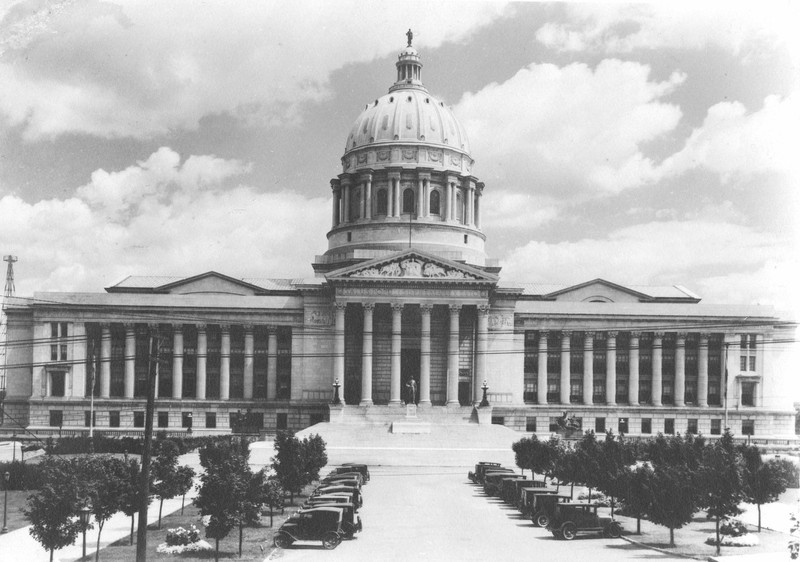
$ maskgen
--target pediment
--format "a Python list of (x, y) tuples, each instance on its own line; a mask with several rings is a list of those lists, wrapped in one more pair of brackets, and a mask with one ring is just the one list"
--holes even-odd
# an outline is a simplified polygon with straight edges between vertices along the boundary
[(260, 290), (258, 287), (234, 278), (212, 271), (206, 273), (172, 282), (155, 288), (153, 292), (175, 294), (232, 294), (236, 295), (249, 296), (257, 294)]
[(329, 273), (326, 277), (329, 281), (413, 281), (485, 283), (497, 283), (498, 277), (471, 266), (448, 260), (417, 250), (408, 250), (393, 255), (375, 259)]
[(545, 295), (544, 298), (549, 300), (581, 302), (635, 302), (652, 301), (653, 297), (632, 289), (601, 279), (596, 279), (591, 281), (561, 289)]

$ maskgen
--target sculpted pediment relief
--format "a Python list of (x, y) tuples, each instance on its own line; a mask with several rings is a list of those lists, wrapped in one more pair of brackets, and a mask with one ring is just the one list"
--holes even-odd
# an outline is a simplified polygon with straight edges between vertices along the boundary
[(475, 275), (453, 268), (445, 266), (418, 257), (409, 257), (365, 268), (351, 273), (348, 277), (357, 278), (417, 278), (468, 279), (478, 279)]

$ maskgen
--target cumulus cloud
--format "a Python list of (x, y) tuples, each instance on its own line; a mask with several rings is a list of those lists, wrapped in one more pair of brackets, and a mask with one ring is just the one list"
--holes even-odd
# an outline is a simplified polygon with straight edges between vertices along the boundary
[[(760, 231), (748, 226), (702, 216), (692, 219), (658, 221), (640, 224), (614, 230), (602, 238), (551, 243), (532, 241), (509, 252), (502, 260), (505, 279), (547, 282), (579, 283), (593, 277), (601, 277), (620, 284), (655, 285), (681, 284), (705, 297), (705, 302), (744, 302), (776, 304), (785, 307), (791, 306), (793, 296), (791, 271), (796, 270), (791, 242), (774, 234)], [(729, 286), (724, 285), (728, 277), (737, 281)], [(703, 215), (711, 215), (711, 210), (705, 210)]]
[(474, 152), (481, 155), (480, 167), (486, 178), (518, 191), (534, 190), (540, 193), (568, 192), (574, 195), (587, 192), (615, 193), (655, 181), (658, 177), (657, 164), (642, 153), (642, 146), (674, 130), (682, 115), (680, 108), (662, 100), (684, 81), (685, 76), (677, 71), (668, 80), (657, 82), (649, 80), (650, 66), (638, 63), (609, 59), (603, 61), (594, 69), (580, 62), (561, 67), (550, 64), (531, 64), (502, 84), (492, 83), (475, 93), (467, 93), (454, 109), (470, 134)]
[(680, 2), (656, 2), (635, 4), (573, 3), (566, 5), (566, 22), (547, 22), (537, 30), (536, 37), (539, 42), (552, 49), (576, 52), (590, 51), (612, 53), (626, 53), (638, 49), (654, 49), (666, 47), (684, 49), (699, 49), (709, 46), (719, 47), (733, 53), (748, 56), (760, 49), (770, 49), (793, 39), (796, 35), (791, 22), (796, 21), (796, 9), (788, 2), (767, 2), (755, 5), (751, 2), (702, 3)]
[(20, 256), (18, 289), (21, 294), (39, 290), (97, 290), (132, 274), (155, 275), (191, 275), (214, 269), (231, 275), (274, 277), (311, 275), (309, 264), (324, 238), (329, 214), (329, 201), (322, 198), (309, 198), (287, 191), (261, 192), (249, 186), (236, 184), (234, 178), (248, 171), (249, 166), (241, 162), (208, 156), (191, 156), (182, 161), (177, 153), (165, 146), (139, 163), (119, 171), (95, 171), (89, 183), (79, 188), (73, 198), (44, 200), (31, 204), (14, 195), (0, 197), (0, 236), (10, 252)]
[[(398, 21), (415, 29), (415, 45), (430, 48), (463, 38), (467, 33), (494, 20), (506, 10), (502, 3), (408, 2), (385, 2), (379, 10), (367, 10), (355, 0), (345, 2), (235, 1), (198, 4), (192, 0), (146, 3), (125, 0), (112, 4), (98, 1), (53, 3), (40, 0), (22, 0), (0, 14), (0, 115), (12, 125), (22, 126), (27, 139), (50, 138), (72, 131), (106, 137), (145, 137), (182, 128), (194, 129), (204, 115), (227, 113), (247, 121), (289, 123), (298, 121), (302, 103), (326, 97), (329, 73), (348, 64), (373, 60), (403, 46), (405, 38), (398, 31)], [(386, 37), (397, 36), (395, 42), (386, 42)]]

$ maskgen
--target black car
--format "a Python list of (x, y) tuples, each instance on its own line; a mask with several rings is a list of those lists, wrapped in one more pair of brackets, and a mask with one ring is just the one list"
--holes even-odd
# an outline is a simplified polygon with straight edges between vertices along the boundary
[(336, 469), (345, 472), (349, 472), (353, 471), (361, 473), (364, 483), (368, 482), (370, 479), (370, 475), (367, 464), (357, 463), (344, 463), (340, 468)]
[(498, 495), (504, 502), (513, 504), (518, 494), (518, 484), (529, 484), (530, 482), (525, 476), (517, 477), (519, 475), (515, 475), (502, 479), (498, 491)]
[(299, 511), (301, 513), (317, 507), (333, 507), (342, 510), (343, 519), (342, 524), (342, 528), (344, 532), (344, 538), (352, 539), (356, 533), (361, 531), (363, 527), (360, 516), (356, 512), (358, 507), (351, 503), (323, 503), (315, 505), (312, 507), (303, 508)]
[(476, 463), (474, 470), (468, 473), (468, 479), (474, 483), (481, 483), (483, 482), (478, 480), (483, 478), (483, 473), (486, 469), (493, 468), (498, 468), (502, 464), (494, 462), (483, 461)]
[(516, 479), (524, 479), (524, 477), (520, 475), (506, 472), (488, 473), (487, 474), (484, 481), (484, 491), (489, 496), (499, 496), (502, 485), (502, 481), (507, 478)]
[(547, 527), (558, 505), (572, 500), (571, 495), (555, 492), (534, 492), (529, 499), (530, 503), (529, 508), (531, 519), (535, 526)]
[(345, 533), (343, 526), (343, 510), (336, 507), (315, 507), (293, 514), (280, 528), (274, 538), (275, 547), (288, 548), (297, 540), (308, 541), (321, 541), (324, 549), (334, 549), (339, 545)]
[(349, 494), (353, 503), (360, 506), (363, 505), (363, 500), (359, 489), (353, 486), (339, 485), (331, 485), (329, 486), (323, 486), (319, 487), (313, 492), (311, 497), (328, 494), (338, 493)]
[(555, 505), (555, 511), (546, 528), (557, 538), (572, 540), (579, 533), (587, 533), (596, 532), (611, 538), (618, 538), (622, 532), (621, 524), (610, 517), (597, 516), (598, 506), (584, 503), (567, 502)]
[[(335, 503), (340, 504), (352, 503), (352, 495), (345, 493), (335, 493), (331, 494), (327, 494), (309, 497), (303, 505), (303, 508), (306, 508), (329, 503)], [(359, 505), (354, 504), (357, 510)]]

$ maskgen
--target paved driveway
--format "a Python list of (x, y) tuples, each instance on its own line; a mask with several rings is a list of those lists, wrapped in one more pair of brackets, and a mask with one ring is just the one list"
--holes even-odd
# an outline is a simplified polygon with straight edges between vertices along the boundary
[(360, 512), (365, 528), (353, 541), (345, 541), (334, 551), (324, 551), (318, 543), (298, 544), (284, 551), (277, 549), (271, 553), (270, 558), (288, 561), (387, 561), (428, 560), (445, 561), (588, 560), (592, 562), (653, 559), (678, 560), (650, 550), (637, 548), (621, 539), (607, 539), (581, 536), (570, 542), (556, 540), (545, 530), (534, 527), (529, 520), (521, 519), (517, 511), (494, 499), (486, 498), (480, 489), (468, 483), (466, 476), (467, 469), (424, 467), (377, 467), (371, 470), (372, 479), (364, 488), (364, 505)]

